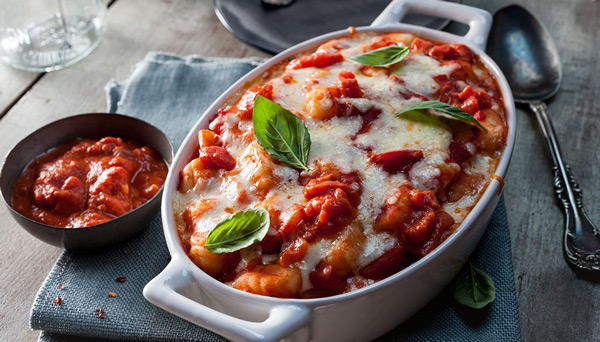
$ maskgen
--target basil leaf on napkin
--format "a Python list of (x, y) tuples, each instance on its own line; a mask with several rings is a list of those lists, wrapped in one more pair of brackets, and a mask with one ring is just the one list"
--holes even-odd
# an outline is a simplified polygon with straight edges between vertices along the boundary
[(461, 304), (475, 309), (479, 309), (484, 307), (495, 299), (496, 292), (494, 283), (490, 276), (481, 270), (473, 266), (470, 260), (462, 269), (457, 277), (454, 289), (454, 298)]
[(261, 241), (265, 237), (270, 225), (269, 213), (263, 208), (257, 208), (244, 210), (236, 213), (217, 224), (213, 230), (209, 234), (205, 246), (209, 251), (218, 254), (233, 252), (252, 245)]
[(397, 63), (407, 56), (410, 51), (410, 47), (390, 46), (380, 48), (363, 54), (351, 57), (350, 59), (361, 64), (367, 65), (371, 66), (382, 67)]
[(443, 113), (448, 115), (452, 118), (477, 126), (487, 133), (487, 129), (477, 120), (470, 114), (465, 112), (461, 109), (442, 102), (436, 101), (423, 101), (410, 106), (404, 109), (395, 115), (399, 116), (405, 113), (418, 110), (432, 109)]
[(307, 163), (311, 145), (310, 135), (303, 121), (290, 111), (280, 106), (274, 102), (262, 96), (258, 95), (255, 100), (253, 112), (253, 125), (255, 135), (260, 146), (272, 157), (297, 169), (309, 170)]

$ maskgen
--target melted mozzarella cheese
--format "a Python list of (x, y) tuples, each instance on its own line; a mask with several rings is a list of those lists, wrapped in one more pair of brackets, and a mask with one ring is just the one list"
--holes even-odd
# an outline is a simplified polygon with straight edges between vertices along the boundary
[(393, 247), (397, 243), (397, 239), (389, 234), (384, 232), (385, 233), (377, 233), (367, 234), (367, 239), (365, 243), (363, 251), (359, 260), (359, 266), (363, 267), (369, 264), (384, 254), (388, 250)]
[(320, 261), (326, 258), (329, 252), (329, 248), (333, 242), (328, 239), (322, 239), (317, 242), (310, 244), (303, 260), (295, 264), (301, 272), (302, 276), (302, 292), (312, 288), (312, 285), (310, 279), (310, 272), (312, 272)]
[(358, 148), (352, 145), (352, 137), (357, 133), (361, 126), (362, 122), (362, 118), (334, 118), (328, 121), (308, 122), (307, 125), (311, 139), (311, 149), (309, 157), (309, 165), (317, 161), (332, 163), (338, 166), (344, 172), (350, 172), (356, 169), (356, 162), (361, 159), (364, 152)]
[(442, 67), (438, 61), (428, 56), (422, 55), (410, 55), (401, 62), (395, 65), (391, 72), (398, 76), (404, 83), (407, 89), (413, 92), (430, 98), (439, 88), (438, 84), (433, 78), (434, 76), (441, 75), (448, 75), (456, 69), (456, 65), (450, 64)]

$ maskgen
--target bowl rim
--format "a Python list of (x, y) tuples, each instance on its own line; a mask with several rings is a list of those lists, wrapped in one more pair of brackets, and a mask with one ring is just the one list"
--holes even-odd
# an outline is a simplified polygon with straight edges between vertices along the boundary
[[(160, 155), (170, 171), (172, 165), (175, 159), (173, 145), (167, 135), (157, 127), (141, 119), (123, 114), (115, 113), (92, 112), (88, 113), (77, 114), (53, 121), (37, 129), (26, 136), (13, 145), (5, 155), (0, 170), (0, 179), (5, 177), (7, 159), (19, 145), (30, 139), (40, 131), (47, 129), (51, 126), (57, 125), (61, 125), (63, 122), (83, 117), (109, 115), (113, 115), (123, 119), (130, 119), (139, 123), (147, 125), (152, 128), (161, 133), (168, 143), (170, 151), (171, 162), (153, 147), (152, 148)], [(140, 210), (155, 201), (165, 190), (165, 181), (157, 193), (141, 205), (124, 214), (111, 219), (105, 222), (85, 227), (76, 227), (70, 228), (53, 226), (37, 221), (25, 216), (14, 209), (11, 202), (6, 199), (12, 199), (12, 192), (14, 188), (15, 182), (13, 181), (10, 187), (10, 193), (6, 195), (2, 190), (1, 198), (5, 205), (13, 215), (30, 222), (39, 226), (57, 231), (73, 231), (102, 229), (103, 227), (114, 223), (115, 220), (129, 216)], [(25, 165), (25, 168), (34, 160), (49, 152), (52, 149), (58, 147), (57, 145), (45, 150), (42, 154), (36, 156)], [(19, 173), (21, 174), (24, 169)]]
[[(364, 295), (383, 287), (388, 287), (414, 274), (425, 271), (424, 267), (446, 250), (454, 245), (456, 241), (473, 229), (476, 220), (491, 201), (501, 193), (509, 163), (513, 153), (516, 135), (516, 111), (511, 90), (505, 77), (495, 62), (480, 48), (473, 42), (461, 36), (446, 32), (407, 24), (398, 23), (382, 26), (363, 26), (355, 28), (357, 32), (385, 33), (411, 33), (418, 37), (442, 43), (460, 43), (466, 45), (477, 54), (498, 84), (504, 101), (507, 130), (506, 143), (493, 176), (476, 203), (460, 225), (456, 229), (454, 233), (427, 255), (400, 271), (371, 285), (349, 292), (326, 297), (305, 299), (301, 298), (282, 298), (258, 295), (235, 289), (211, 277), (194, 264), (182, 248), (175, 224), (172, 201), (172, 195), (176, 189), (178, 174), (185, 165), (182, 160), (190, 157), (191, 142), (201, 128), (207, 127), (217, 110), (248, 83), (259, 78), (261, 74), (279, 62), (315, 48), (326, 41), (344, 36), (350, 33), (347, 29), (331, 32), (300, 43), (270, 58), (238, 80), (219, 96), (200, 116), (179, 147), (166, 180), (161, 207), (161, 212), (164, 234), (173, 263), (178, 263), (181, 268), (191, 273), (196, 281), (225, 292), (240, 299), (265, 303), (270, 305), (293, 304), (310, 305), (326, 305)], [(501, 182), (494, 176), (501, 177)]]

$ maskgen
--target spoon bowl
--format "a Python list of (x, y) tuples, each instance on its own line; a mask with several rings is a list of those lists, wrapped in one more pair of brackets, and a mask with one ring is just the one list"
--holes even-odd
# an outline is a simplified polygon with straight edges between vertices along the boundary
[(559, 55), (552, 39), (545, 27), (529, 11), (517, 5), (511, 5), (500, 10), (494, 16), (494, 23), (491, 30), (487, 46), (487, 52), (496, 62), (502, 70), (508, 80), (516, 102), (543, 101), (555, 95), (559, 88), (562, 80), (562, 73)]

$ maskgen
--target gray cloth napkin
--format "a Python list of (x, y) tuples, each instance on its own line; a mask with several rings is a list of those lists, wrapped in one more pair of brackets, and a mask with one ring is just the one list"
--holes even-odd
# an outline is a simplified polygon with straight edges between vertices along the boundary
[[(142, 296), (142, 288), (168, 264), (169, 254), (164, 239), (159, 214), (146, 229), (127, 243), (90, 254), (77, 253), (66, 251), (61, 255), (39, 291), (31, 311), (30, 324), (32, 328), (42, 330), (39, 341), (101, 341), (106, 339), (136, 341), (223, 341), (222, 337), (168, 313), (148, 303)], [(191, 56), (183, 58), (167, 54), (150, 53), (136, 67), (132, 75), (124, 82), (111, 81), (106, 87), (109, 111), (138, 117), (161, 128), (178, 148), (186, 134), (208, 105), (231, 84), (259, 64), (260, 59), (216, 59)], [(453, 302), (451, 285), (414, 317), (382, 337), (381, 341), (520, 341), (520, 330), (511, 259), (509, 234), (503, 199), (496, 210), (484, 237), (472, 258), (474, 265), (488, 272), (495, 281), (497, 292), (496, 300), (483, 310), (470, 310)], [(97, 319), (96, 309), (104, 309), (105, 319)], [(63, 303), (57, 306), (51, 302), (59, 295)], [(116, 282), (117, 277), (127, 277), (124, 283)], [(116, 292), (117, 298), (108, 297), (108, 292)], [(64, 284), (64, 289), (59, 289), (59, 284)]]

